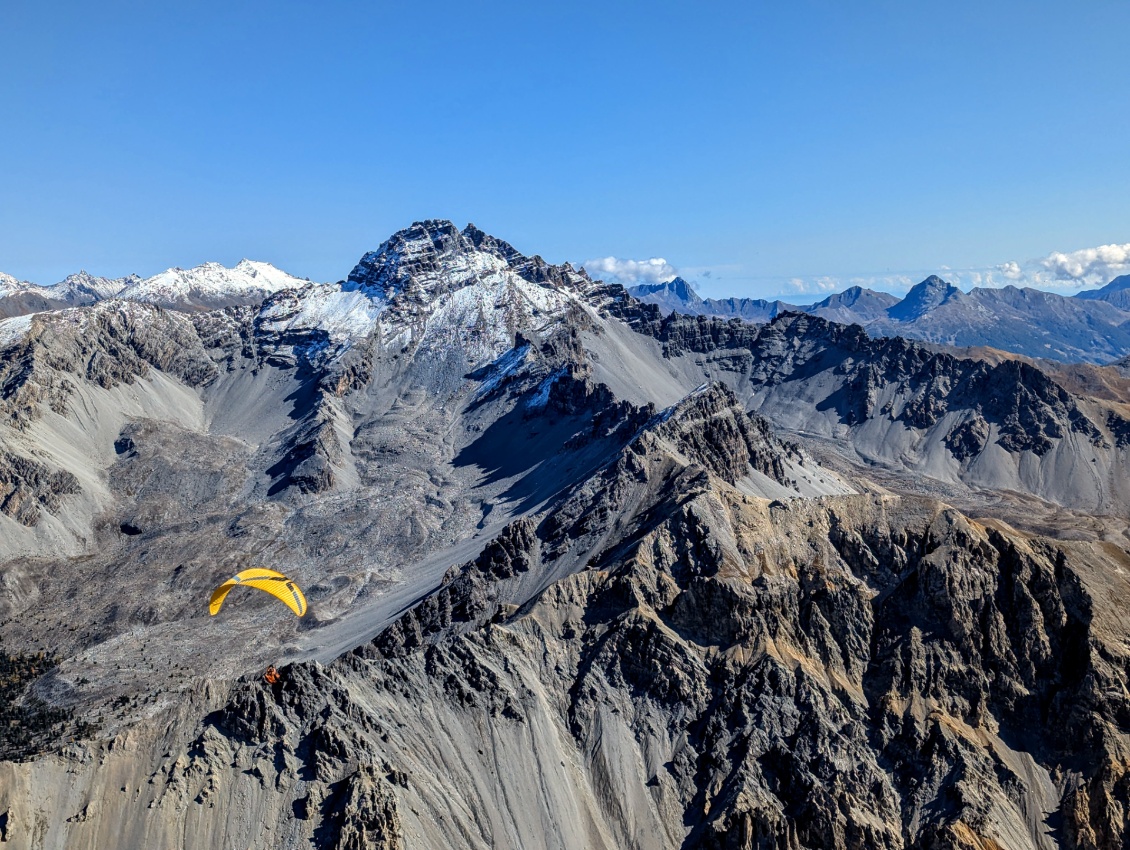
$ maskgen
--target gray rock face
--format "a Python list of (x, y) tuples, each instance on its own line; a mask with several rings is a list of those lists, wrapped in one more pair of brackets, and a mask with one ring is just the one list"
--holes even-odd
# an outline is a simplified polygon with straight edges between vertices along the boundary
[[(0, 644), (11, 657), (31, 658), (48, 643), (58, 662), (18, 681), (41, 721), (14, 761), (0, 761), (0, 838), (11, 848), (755, 848), (1113, 848), (1127, 845), (1130, 804), (1126, 547), (1119, 514), (1092, 517), (1065, 540), (1037, 532), (1041, 518), (1092, 506), (1092, 492), (1063, 483), (1103, 468), (1106, 505), (1129, 505), (1116, 486), (1130, 429), (1116, 398), (1088, 397), (1033, 364), (965, 359), (793, 312), (765, 326), (706, 317), (669, 316), (565, 266), (551, 266), (479, 231), (432, 220), (396, 234), (340, 284), (287, 288), (260, 305), (189, 314), (111, 301), (1, 326), (0, 391)], [(216, 618), (204, 611), (210, 589), (241, 568), (277, 567), (304, 587), (311, 609), (300, 621), (264, 594), (233, 595)], [(903, 495), (945, 480), (988, 491), (1005, 480), (1034, 522), (1021, 533), (981, 507), (976, 519), (934, 498)], [(843, 458), (871, 456), (879, 482)]]
[(960, 358), (897, 338), (872, 339), (858, 326), (837, 325), (803, 314), (787, 314), (764, 326), (705, 317), (661, 316), (658, 309), (628, 304), (618, 312), (636, 329), (659, 340), (668, 359), (693, 363), (695, 369), (728, 382), (748, 406), (783, 427), (832, 440), (836, 450), (927, 474), (941, 482), (1025, 490), (1051, 501), (1095, 511), (1121, 511), (1126, 503), (1121, 445), (1125, 419), (1121, 406), (1071, 394), (1042, 370), (1021, 360), (986, 361)]
[(152, 308), (118, 302), (106, 302), (86, 311), (63, 311), (38, 318), (29, 323), (30, 332), (6, 349), (0, 366), (1, 410), (10, 421), (23, 426), (39, 415), (41, 401), (57, 413), (65, 413), (77, 379), (107, 390), (147, 375), (153, 367), (191, 386), (199, 386), (215, 376), (215, 366), (203, 349), (191, 323), (187, 319)]
[(54, 512), (60, 509), (63, 497), (79, 492), (78, 480), (66, 470), (53, 470), (28, 458), (3, 451), (0, 455), (0, 513), (10, 517), (25, 526), (35, 526), (39, 521), (43, 510)]
[(40, 312), (64, 309), (71, 306), (68, 302), (52, 298), (37, 292), (17, 292), (0, 297), (0, 319), (25, 315)]

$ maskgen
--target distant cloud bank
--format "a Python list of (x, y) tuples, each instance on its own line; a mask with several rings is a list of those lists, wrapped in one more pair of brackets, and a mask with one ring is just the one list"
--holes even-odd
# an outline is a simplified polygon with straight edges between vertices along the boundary
[(1034, 288), (1068, 294), (1084, 289), (1103, 286), (1114, 278), (1130, 272), (1130, 243), (1106, 245), (1067, 252), (1053, 252), (1044, 257), (1020, 262), (1011, 260), (989, 268), (951, 268), (946, 266), (914, 273), (854, 276), (823, 276), (812, 278), (792, 278), (787, 283), (786, 296), (811, 295), (821, 296), (856, 285), (901, 295), (929, 274), (935, 274), (965, 291), (976, 287), (997, 288), (1009, 285)]
[(802, 295), (829, 295), (840, 291), (856, 284), (851, 279), (847, 280), (832, 276), (822, 276), (816, 278), (808, 279), (796, 277), (789, 280), (788, 285), (791, 294)]
[(1114, 277), (1130, 272), (1130, 243), (1106, 245), (1064, 253), (1054, 252), (1040, 261), (1040, 265), (1058, 280), (1078, 282), (1079, 285), (1090, 284), (1104, 284)]
[[(775, 285), (763, 280), (755, 284), (757, 294), (799, 302), (803, 299), (817, 300), (854, 286), (884, 291), (901, 296), (928, 275), (935, 274), (965, 291), (977, 287), (998, 288), (1010, 285), (1071, 294), (1082, 289), (1102, 286), (1120, 275), (1130, 273), (1130, 243), (1105, 245), (1066, 252), (1053, 252), (1044, 257), (1021, 261), (1014, 260), (983, 268), (954, 268), (943, 266), (933, 269), (870, 275), (828, 275), (777, 279)], [(586, 260), (582, 265), (592, 277), (628, 285), (662, 283), (681, 275), (693, 283), (709, 281), (714, 295), (751, 295), (748, 282), (757, 281), (737, 265), (679, 269), (664, 258), (634, 259), (610, 256)], [(747, 281), (742, 292), (724, 292), (718, 270), (725, 270), (727, 279)]]
[(586, 260), (581, 266), (593, 277), (629, 285), (645, 283), (659, 283), (669, 281), (678, 275), (676, 268), (662, 258), (652, 258), (643, 260), (627, 259), (610, 256), (609, 257)]

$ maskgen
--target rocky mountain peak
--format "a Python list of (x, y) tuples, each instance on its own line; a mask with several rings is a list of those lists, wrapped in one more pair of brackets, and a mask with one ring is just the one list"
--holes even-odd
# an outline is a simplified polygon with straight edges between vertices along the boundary
[(864, 288), (859, 286), (853, 286), (841, 292), (831, 295), (812, 306), (801, 308), (808, 312), (830, 320), (848, 323), (862, 323), (881, 317), (885, 318), (888, 309), (898, 303), (899, 299), (887, 293)]
[(0, 297), (2, 297), (26, 289), (30, 284), (21, 281), (12, 275), (0, 271)]
[(452, 222), (445, 220), (429, 220), (415, 223), (393, 235), (375, 251), (365, 254), (346, 279), (347, 288), (364, 290), (370, 297), (391, 302), (403, 298), (422, 305), (453, 291), (500, 274), (511, 273), (529, 282), (558, 289), (571, 289), (579, 293), (591, 282), (587, 275), (577, 272), (569, 265), (553, 266), (536, 256), (527, 257), (508, 244), (469, 224), (461, 233)]
[(1130, 274), (1115, 277), (1106, 287), (1102, 288), (1107, 291), (1118, 291), (1130, 289)]
[(85, 270), (69, 275), (51, 289), (58, 292), (56, 297), (74, 304), (88, 303), (117, 296), (124, 289), (140, 282), (141, 278), (136, 274), (114, 279), (93, 275)]
[(628, 289), (633, 296), (650, 303), (654, 303), (667, 311), (673, 310), (680, 313), (695, 314), (709, 312), (707, 304), (686, 280), (680, 277), (676, 277), (669, 281), (652, 284), (639, 284)]
[(857, 285), (848, 288), (842, 292), (834, 294), (817, 303), (813, 309), (835, 306), (852, 306), (858, 303), (862, 298), (869, 298), (885, 300), (891, 305), (897, 303), (897, 299), (884, 293), (873, 291)]
[(377, 332), (386, 345), (426, 352), (459, 365), (458, 369), (478, 368), (513, 347), (516, 332), (529, 329), (536, 334), (555, 326), (569, 310), (586, 303), (598, 305), (605, 290), (568, 265), (551, 265), (538, 256), (528, 256), (470, 224), (461, 232), (451, 221), (427, 219), (395, 233), (376, 250), (365, 254), (343, 282), (282, 293), (266, 301), (260, 314), (259, 329), (277, 340), (303, 340), (300, 347), (306, 357), (334, 359), (355, 343)]
[(509, 261), (514, 260), (525, 259), (522, 255), (508, 243), (484, 232), (472, 223), (468, 223), (460, 235), (477, 250), (497, 255)]
[(434, 277), (456, 265), (458, 258), (477, 252), (476, 245), (464, 237), (452, 222), (444, 220), (427, 220), (414, 223), (409, 227), (395, 233), (376, 250), (365, 254), (347, 277), (347, 283), (366, 290), (370, 295), (389, 300), (410, 289), (414, 280), (425, 277)]
[(674, 294), (681, 298), (688, 300), (694, 300), (699, 298), (696, 292), (686, 280), (680, 277), (676, 277), (671, 280), (664, 283), (654, 285), (655, 289), (666, 288)]
[(911, 289), (903, 300), (888, 310), (888, 316), (898, 321), (914, 321), (945, 303), (963, 298), (963, 293), (957, 288), (936, 275), (931, 275)]

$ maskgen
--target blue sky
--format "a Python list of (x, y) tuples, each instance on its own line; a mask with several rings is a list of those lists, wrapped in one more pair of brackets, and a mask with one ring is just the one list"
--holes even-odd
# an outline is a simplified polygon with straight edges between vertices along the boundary
[(155, 2), (52, 3), (5, 0), (0, 6), (0, 116), (0, 270), (44, 284), (80, 268), (108, 276), (251, 257), (315, 279), (340, 279), (361, 254), (416, 218), (439, 217), (468, 222), (552, 261), (662, 259), (712, 294), (801, 296), (858, 281), (896, 290), (934, 271), (964, 283), (1035, 282), (1069, 291), (1130, 268), (1130, 92), (1125, 56), (1130, 4), (1124, 0), (993, 2), (587, 3)]

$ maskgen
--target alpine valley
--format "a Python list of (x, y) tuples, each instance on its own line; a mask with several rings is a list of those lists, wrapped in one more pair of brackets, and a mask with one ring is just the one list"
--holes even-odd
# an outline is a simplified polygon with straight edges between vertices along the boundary
[[(860, 290), (812, 307), (688, 308), (544, 262), (470, 226), (425, 220), (395, 234), (337, 283), (312, 283), (249, 260), (113, 281), (80, 273), (51, 288), (0, 278), (0, 844), (14, 850), (120, 848), (519, 848), (523, 850), (825, 848), (1126, 848), (1130, 838), (1130, 367), (1097, 365), (1130, 354), (1129, 314), (1119, 297), (1040, 302), (1063, 317), (1052, 337), (999, 349), (1039, 299), (1028, 291), (956, 295), (931, 278), (901, 301)], [(215, 618), (206, 609), (211, 588), (252, 565), (281, 570), (305, 589), (310, 612), (298, 619), (265, 594), (234, 595)]]

